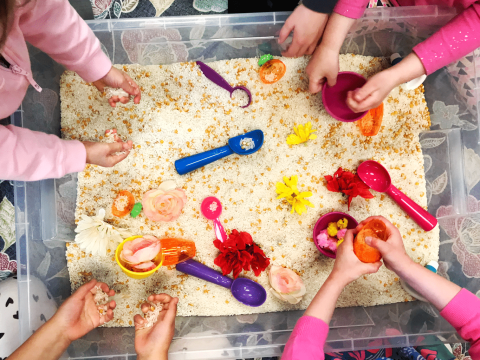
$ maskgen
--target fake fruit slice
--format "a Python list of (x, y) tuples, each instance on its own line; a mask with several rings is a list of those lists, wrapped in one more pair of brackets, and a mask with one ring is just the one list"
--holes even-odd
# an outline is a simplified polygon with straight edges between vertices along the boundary
[(368, 112), (364, 117), (357, 122), (358, 125), (363, 135), (368, 136), (373, 136), (377, 135), (381, 127), (382, 122), (383, 118), (383, 111), (384, 107), (382, 102), (377, 108), (371, 109)]
[(133, 195), (127, 190), (123, 190), (119, 192), (112, 205), (112, 214), (118, 217), (122, 217), (130, 213), (133, 208), (135, 204), (135, 200)]
[(280, 80), (284, 75), (286, 71), (286, 67), (284, 63), (278, 59), (274, 59), (268, 61), (264, 64), (262, 66), (259, 73), (261, 81), (266, 84), (272, 84)]
[(388, 240), (387, 239), (386, 226), (382, 221), (377, 219), (373, 219), (363, 226), (363, 227), (357, 235), (353, 243), (353, 248), (354, 252), (359, 259), (361, 261), (365, 263), (373, 263), (381, 260), (382, 257), (380, 252), (376, 249), (370, 246), (365, 243), (365, 237), (374, 237), (384, 241)]

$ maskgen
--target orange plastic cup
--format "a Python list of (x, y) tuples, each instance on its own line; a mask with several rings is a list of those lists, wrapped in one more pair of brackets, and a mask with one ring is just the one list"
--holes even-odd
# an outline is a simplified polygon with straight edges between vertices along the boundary
[(381, 260), (382, 257), (380, 252), (376, 249), (370, 246), (365, 243), (365, 237), (373, 237), (385, 241), (387, 240), (386, 226), (382, 220), (374, 219), (365, 224), (355, 238), (353, 244), (353, 248), (354, 252), (359, 259), (361, 261), (365, 263), (373, 263)]

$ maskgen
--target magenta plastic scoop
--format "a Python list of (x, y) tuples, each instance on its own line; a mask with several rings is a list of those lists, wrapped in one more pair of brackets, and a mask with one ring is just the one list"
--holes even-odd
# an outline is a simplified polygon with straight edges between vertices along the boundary
[(215, 197), (211, 196), (204, 199), (201, 205), (201, 211), (204, 216), (208, 219), (213, 221), (214, 225), (214, 229), (217, 239), (223, 242), (227, 239), (226, 233), (219, 219), (222, 211), (222, 205), (219, 199)]
[(399, 190), (391, 183), (391, 179), (389, 173), (382, 165), (375, 161), (369, 160), (362, 163), (357, 169), (357, 174), (369, 187), (378, 192), (385, 192), (420, 226), (426, 231), (431, 231), (437, 224), (437, 219)]
[(252, 280), (245, 278), (238, 278), (234, 280), (228, 277), (223, 275), (209, 267), (191, 259), (190, 259), (176, 265), (176, 270), (188, 274), (224, 287), (230, 289), (234, 298), (245, 305), (255, 307), (261, 306), (266, 301), (267, 295), (266, 290), (259, 284)]
[(214, 70), (201, 61), (196, 61), (197, 64), (202, 72), (208, 79), (229, 92), (232, 98), (234, 90), (240, 90), (246, 92), (248, 96), (248, 104), (240, 107), (245, 108), (251, 104), (252, 100), (252, 96), (250, 92), (247, 88), (243, 86), (239, 86), (233, 87), (220, 75)]

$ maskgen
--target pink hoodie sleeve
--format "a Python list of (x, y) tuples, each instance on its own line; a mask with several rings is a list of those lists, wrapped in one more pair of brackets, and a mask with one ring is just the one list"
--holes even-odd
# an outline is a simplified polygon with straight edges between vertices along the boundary
[(469, 353), (472, 359), (480, 359), (480, 299), (466, 289), (462, 289), (440, 313), (456, 330), (461, 337), (470, 343)]
[(356, 19), (361, 17), (365, 11), (369, 0), (360, 0), (356, 1), (348, 0), (339, 0), (334, 8), (334, 12), (349, 18)]
[(480, 46), (480, 2), (478, 1), (471, 5), (445, 25), (440, 30), (424, 41), (413, 48), (413, 50), (421, 60), (428, 75), (458, 59), (468, 54)]
[(25, 181), (34, 181), (49, 178), (58, 178), (63, 176), (68, 173), (83, 171), (86, 161), (86, 151), (84, 146), (80, 141), (68, 140), (63, 140), (54, 135), (50, 135), (21, 128), (10, 125), (8, 126), (0, 126), (0, 142), (1, 146), (0, 167), (0, 178), (3, 179)]
[(329, 329), (328, 325), (323, 320), (309, 316), (302, 316), (297, 322), (293, 331), (286, 345), (282, 356), (282, 360), (324, 359), (324, 352), (323, 348), (327, 338)]
[(59, 63), (76, 72), (87, 82), (95, 81), (105, 76), (112, 66), (111, 62), (102, 50), (99, 41), (89, 27), (72, 7), (67, 0), (44, 0), (40, 1), (33, 1), (25, 6), (29, 7), (20, 18), (20, 27), (26, 40), (46, 53)]

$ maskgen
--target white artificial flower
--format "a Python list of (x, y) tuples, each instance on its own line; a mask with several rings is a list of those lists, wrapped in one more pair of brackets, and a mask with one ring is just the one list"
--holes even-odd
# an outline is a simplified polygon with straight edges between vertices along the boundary
[(106, 256), (108, 249), (113, 250), (126, 238), (133, 235), (128, 230), (115, 227), (109, 224), (104, 221), (105, 215), (105, 209), (99, 209), (96, 215), (91, 217), (86, 215), (81, 215), (80, 220), (75, 230), (76, 234), (75, 241), (82, 250), (93, 255)]

